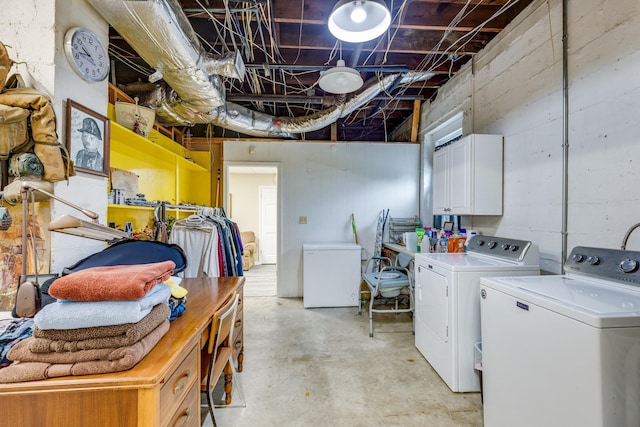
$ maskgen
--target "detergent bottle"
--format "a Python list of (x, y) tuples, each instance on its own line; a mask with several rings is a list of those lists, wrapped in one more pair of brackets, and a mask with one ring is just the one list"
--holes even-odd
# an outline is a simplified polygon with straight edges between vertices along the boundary
[(421, 247), (422, 249), (422, 242), (425, 235), (425, 231), (423, 227), (419, 227), (415, 229), (415, 230), (417, 237), (417, 243), (416, 252), (418, 253), (422, 252)]

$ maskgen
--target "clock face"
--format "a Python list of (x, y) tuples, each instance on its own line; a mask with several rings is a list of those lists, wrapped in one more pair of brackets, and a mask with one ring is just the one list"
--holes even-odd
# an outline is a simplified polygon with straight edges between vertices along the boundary
[(97, 35), (93, 32), (87, 29), (76, 27), (67, 31), (65, 35), (65, 53), (74, 70), (84, 79), (90, 82), (96, 82), (104, 80), (107, 77), (109, 69), (109, 60), (107, 52)]

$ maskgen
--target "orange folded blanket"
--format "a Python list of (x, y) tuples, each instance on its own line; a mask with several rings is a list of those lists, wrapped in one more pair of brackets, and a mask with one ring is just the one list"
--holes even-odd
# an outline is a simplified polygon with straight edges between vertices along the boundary
[[(140, 340), (162, 323), (169, 318), (170, 310), (167, 304), (157, 304), (148, 315), (138, 322), (129, 324), (61, 330), (41, 330), (36, 327), (33, 336), (28, 341), (30, 351), (34, 353), (69, 352), (92, 349), (121, 347), (131, 345)], [(121, 332), (114, 334), (114, 330)], [(50, 336), (58, 338), (47, 338)]]
[(132, 368), (150, 352), (170, 328), (170, 323), (167, 319), (160, 326), (134, 345), (113, 350), (108, 359), (100, 360), (92, 360), (73, 363), (22, 362), (15, 362), (5, 368), (0, 369), (0, 383), (10, 383), (41, 380), (54, 377), (98, 374), (124, 371)]
[(49, 288), (49, 294), (56, 299), (87, 302), (104, 301), (133, 300), (143, 298), (153, 286), (166, 280), (171, 276), (175, 267), (175, 262), (169, 260), (156, 263), (113, 266), (87, 268), (56, 279)]

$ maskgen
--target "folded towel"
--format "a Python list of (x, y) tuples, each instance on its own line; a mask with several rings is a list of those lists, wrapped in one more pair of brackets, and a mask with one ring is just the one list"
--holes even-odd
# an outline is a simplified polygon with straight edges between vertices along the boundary
[(161, 262), (145, 264), (124, 265), (87, 268), (56, 279), (49, 288), (48, 294), (55, 298), (63, 300), (82, 301), (87, 302), (121, 300), (133, 300), (142, 298), (157, 284), (167, 280), (171, 275), (175, 267), (175, 263), (169, 260)]
[(65, 329), (86, 328), (100, 326), (119, 325), (138, 322), (148, 314), (155, 305), (162, 303), (167, 304), (171, 293), (170, 288), (163, 284), (158, 284), (143, 298), (131, 301), (72, 302), (58, 302), (46, 305), (34, 316), (34, 324), (41, 329)]
[(160, 326), (134, 345), (115, 349), (108, 360), (96, 360), (73, 363), (20, 362), (15, 362), (7, 367), (0, 370), (0, 383), (9, 383), (40, 380), (56, 377), (72, 375), (85, 375), (117, 372), (130, 369), (146, 356), (156, 345), (169, 329), (170, 323), (167, 319)]
[[(42, 330), (35, 328), (33, 337), (29, 342), (29, 350), (34, 353), (64, 352), (93, 349), (122, 347), (134, 344), (160, 325), (163, 321), (168, 319), (171, 312), (167, 304), (158, 304), (139, 322), (122, 325), (102, 326), (89, 328), (62, 330)], [(38, 337), (37, 335), (45, 336), (64, 337), (54, 339)], [(113, 333), (114, 329), (119, 333)]]

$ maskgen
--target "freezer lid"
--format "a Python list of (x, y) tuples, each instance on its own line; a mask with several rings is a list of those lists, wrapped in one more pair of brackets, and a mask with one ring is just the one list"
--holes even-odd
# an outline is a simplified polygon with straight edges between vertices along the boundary
[(360, 250), (361, 246), (357, 244), (353, 243), (333, 242), (329, 242), (325, 243), (303, 243), (303, 250), (305, 251), (312, 250), (316, 251), (321, 250)]
[(513, 296), (521, 303), (528, 303), (542, 307), (598, 328), (631, 327), (640, 326), (640, 290), (613, 282), (594, 279), (588, 279), (563, 275), (555, 276), (527, 276), (485, 277), (480, 280), (481, 285), (500, 291)]

